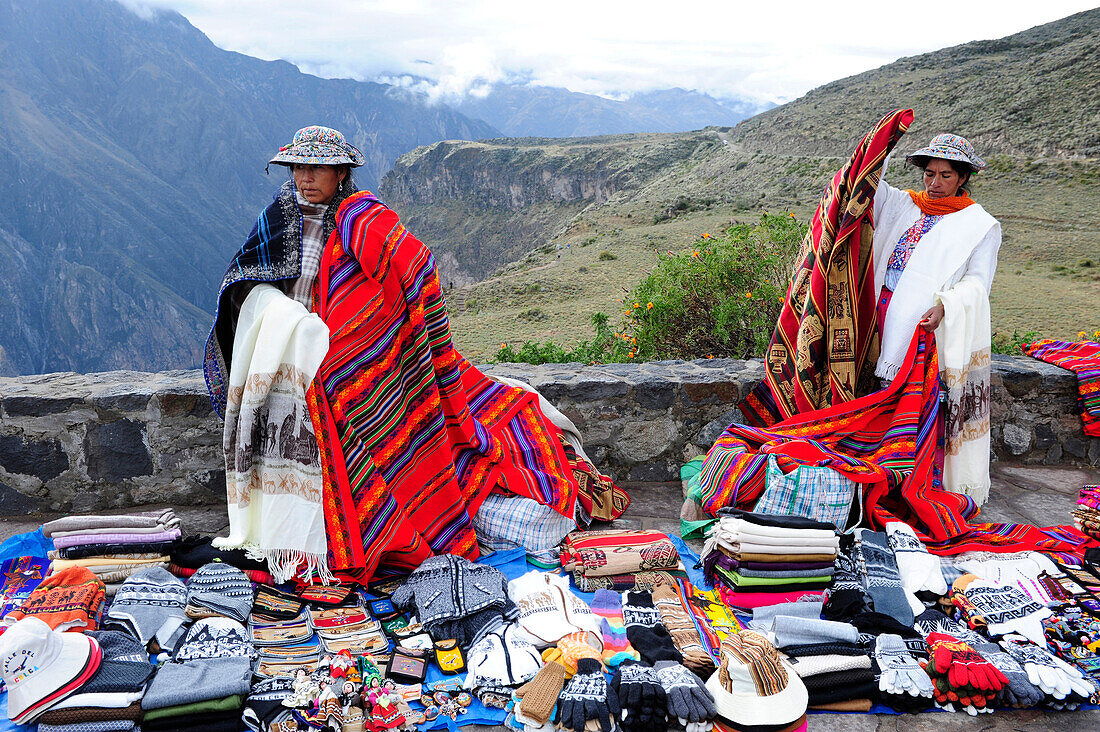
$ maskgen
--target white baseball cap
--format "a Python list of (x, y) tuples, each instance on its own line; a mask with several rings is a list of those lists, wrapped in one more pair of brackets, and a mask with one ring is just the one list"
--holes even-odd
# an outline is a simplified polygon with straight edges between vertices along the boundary
[(20, 724), (27, 723), (75, 691), (91, 677), (99, 665), (101, 654), (95, 639), (78, 632), (57, 632), (41, 619), (32, 616), (21, 619), (8, 628), (0, 638), (0, 672), (8, 690), (7, 710), (9, 719)]
[(788, 725), (800, 719), (806, 712), (808, 701), (808, 692), (802, 680), (763, 635), (747, 630), (727, 636), (721, 643), (719, 667), (705, 683), (715, 700), (719, 717), (737, 727), (765, 725), (774, 726)]

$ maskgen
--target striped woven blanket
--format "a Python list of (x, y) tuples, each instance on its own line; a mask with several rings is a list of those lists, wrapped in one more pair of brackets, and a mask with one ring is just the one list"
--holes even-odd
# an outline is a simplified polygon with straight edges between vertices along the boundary
[(330, 567), (341, 579), (363, 582), (377, 576), (408, 572), (433, 554), (448, 553), (475, 559), (478, 554), (472, 519), (488, 491), (497, 487), (535, 499), (572, 519), (577, 489), (556, 429), (539, 411), (536, 394), (490, 381), (458, 353), (452, 344), (442, 288), (431, 251), (402, 227), (397, 215), (366, 191), (350, 196), (337, 212), (337, 229), (326, 244), (319, 276), (319, 313), (330, 329), (330, 349), (308, 394), (325, 473), (324, 503)]
[(872, 261), (873, 203), (885, 158), (913, 121), (913, 110), (905, 109), (888, 113), (865, 135), (847, 163), (837, 172), (825, 190), (812, 220), (766, 355), (765, 379), (738, 405), (751, 425), (767, 426), (801, 413), (836, 405), (878, 388), (873, 372), (880, 351)]
[(1012, 551), (1035, 550), (1075, 555), (1095, 543), (1070, 526), (1039, 528), (1017, 524), (969, 523), (979, 513), (974, 501), (965, 495), (943, 490), (935, 467), (936, 427), (940, 390), (934, 337), (917, 327), (902, 371), (888, 388), (840, 405), (796, 415), (766, 430), (733, 423), (710, 450), (699, 475), (699, 487), (689, 494), (709, 516), (728, 505), (751, 509), (763, 491), (768, 455), (775, 455), (778, 465), (787, 472), (800, 465), (827, 466), (864, 485), (865, 512), (874, 527), (882, 530), (888, 522), (901, 520), (910, 525), (933, 554), (953, 554), (969, 550)]
[(1085, 434), (1092, 436), (1100, 436), (1100, 342), (1091, 341), (1071, 342), (1048, 340), (1040, 340), (1023, 346), (1023, 352), (1038, 359), (1061, 367), (1074, 372), (1077, 376), (1079, 390), (1078, 403)]

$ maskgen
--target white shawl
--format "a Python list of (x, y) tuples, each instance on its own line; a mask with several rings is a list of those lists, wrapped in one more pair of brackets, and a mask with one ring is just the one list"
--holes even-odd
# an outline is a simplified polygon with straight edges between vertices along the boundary
[(307, 391), (328, 350), (329, 331), (321, 318), (271, 285), (262, 284), (253, 288), (242, 305), (234, 341), (223, 440), (225, 456), (230, 537), (215, 539), (216, 548), (244, 548), (254, 557), (266, 559), (276, 582), (286, 582), (298, 575), (307, 581), (315, 570), (326, 583), (332, 578), (327, 566), (327, 545), (323, 509), (323, 481), (319, 453), (306, 399)]
[[(892, 297), (885, 322), (879, 325), (882, 334), (880, 354), (875, 373), (880, 378), (893, 379), (901, 368), (914, 332), (920, 319), (934, 304), (934, 294), (954, 287), (966, 274), (975, 277), (983, 284), (987, 296), (991, 286), (1001, 240), (1001, 225), (977, 203), (947, 215), (924, 234), (909, 259)], [(908, 194), (883, 182), (877, 188), (874, 207), (875, 227), (873, 246), (876, 296), (881, 290), (890, 256), (899, 239), (920, 217), (921, 213)]]
[(989, 465), (990, 447), (990, 393), (991, 343), (989, 302), (984, 284), (974, 276), (965, 276), (952, 289), (935, 293), (934, 303), (943, 303), (945, 314), (935, 334), (941, 370), (947, 391), (945, 461), (943, 479), (944, 489), (969, 495), (979, 506), (987, 500), (990, 487)]

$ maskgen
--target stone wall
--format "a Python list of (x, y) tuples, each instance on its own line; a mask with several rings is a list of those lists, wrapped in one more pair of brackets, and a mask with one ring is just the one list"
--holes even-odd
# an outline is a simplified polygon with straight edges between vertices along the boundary
[[(69, 373), (0, 378), (0, 514), (28, 513), (41, 510), (82, 512), (150, 503), (203, 504), (225, 500), (220, 423), (212, 412), (199, 371), (175, 371), (159, 373), (116, 372), (82, 375)], [(675, 481), (683, 460), (704, 453), (728, 424), (741, 418), (734, 405), (762, 378), (762, 362), (717, 359), (598, 366), (564, 364), (537, 366), (513, 364), (484, 366), (486, 373), (521, 379), (532, 384), (576, 422), (585, 437), (586, 450), (599, 467), (621, 481)], [(1032, 463), (1100, 464), (1100, 438), (1085, 437), (1076, 410), (1076, 378), (1069, 372), (1028, 358), (995, 356), (992, 381), (992, 440), (995, 459)]]

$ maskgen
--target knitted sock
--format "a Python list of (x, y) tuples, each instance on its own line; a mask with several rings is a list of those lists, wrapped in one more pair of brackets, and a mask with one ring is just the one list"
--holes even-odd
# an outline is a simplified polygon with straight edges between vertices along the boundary
[(669, 585), (661, 583), (653, 588), (652, 597), (654, 604), (660, 613), (663, 623), (668, 630), (676, 647), (684, 657), (683, 664), (702, 678), (708, 678), (715, 668), (714, 662), (705, 648), (698, 630), (682, 604), (677, 590)]
[(602, 657), (606, 666), (613, 668), (628, 659), (640, 660), (640, 655), (631, 645), (625, 631), (625, 627), (619, 595), (610, 590), (597, 590), (591, 605), (593, 612), (601, 618), (601, 630), (604, 646)]
[(859, 550), (865, 574), (866, 591), (871, 597), (874, 610), (893, 617), (904, 625), (913, 625), (914, 613), (904, 590), (896, 560), (884, 533), (865, 530), (859, 530)]
[(544, 666), (535, 677), (517, 691), (517, 696), (521, 697), (520, 708), (521, 714), (542, 724), (547, 724), (564, 686), (566, 671), (564, 666), (556, 662), (551, 662)]

